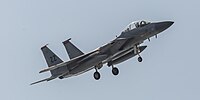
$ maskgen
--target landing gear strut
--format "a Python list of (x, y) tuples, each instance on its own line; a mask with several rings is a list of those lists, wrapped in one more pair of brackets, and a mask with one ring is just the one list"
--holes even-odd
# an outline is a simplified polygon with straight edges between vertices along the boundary
[(96, 71), (93, 75), (96, 80), (99, 80), (100, 78), (100, 74), (97, 70), (97, 68), (95, 68)]
[(138, 62), (142, 62), (143, 59), (142, 58), (139, 53), (140, 53), (140, 48), (139, 50), (138, 45), (135, 45), (134, 49), (134, 53), (138, 55), (139, 57), (138, 58)]

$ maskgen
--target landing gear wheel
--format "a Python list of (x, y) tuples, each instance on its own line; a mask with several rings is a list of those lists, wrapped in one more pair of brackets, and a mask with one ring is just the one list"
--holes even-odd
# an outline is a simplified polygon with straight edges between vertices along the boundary
[(142, 57), (138, 57), (138, 62), (142, 62), (143, 58), (142, 60)]
[(96, 80), (99, 80), (100, 78), (100, 73), (96, 71), (93, 75)]
[(113, 66), (112, 71), (113, 75), (118, 75), (119, 73), (119, 72), (118, 68), (114, 67)]

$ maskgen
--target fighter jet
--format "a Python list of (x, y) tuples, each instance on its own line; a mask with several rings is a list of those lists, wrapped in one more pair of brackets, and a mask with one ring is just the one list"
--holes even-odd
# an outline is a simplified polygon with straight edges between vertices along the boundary
[(80, 50), (71, 42), (71, 38), (63, 42), (63, 44), (65, 47), (67, 52), (70, 59), (70, 60), (64, 62), (63, 60), (62, 60), (45, 45), (45, 46), (41, 47), (44, 57), (47, 63), (48, 67), (40, 71), (39, 73), (47, 72), (50, 71), (51, 75), (50, 77), (33, 83), (31, 83), (31, 85), (45, 81), (49, 81), (57, 78), (62, 79), (70, 77), (79, 75), (88, 71), (92, 69), (95, 69), (93, 76), (96, 80), (99, 80), (101, 75), (100, 75), (99, 71), (103, 66), (105, 64), (110, 67), (111, 65), (113, 75), (118, 75), (119, 73), (119, 69), (113, 65), (115, 65), (121, 63), (135, 56), (138, 56), (138, 62), (142, 62), (142, 58), (140, 54), (147, 46), (141, 46), (141, 45), (145, 40), (149, 40), (150, 42), (150, 38), (154, 36), (157, 38), (157, 34), (158, 34), (170, 27), (174, 22), (170, 21), (157, 22), (137, 21), (131, 23), (127, 25), (120, 35), (108, 43), (88, 53), (84, 53)]

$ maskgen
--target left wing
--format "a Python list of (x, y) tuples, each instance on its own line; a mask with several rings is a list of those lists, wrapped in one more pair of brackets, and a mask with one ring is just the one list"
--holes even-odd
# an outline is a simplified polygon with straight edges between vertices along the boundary
[(104, 53), (108, 51), (109, 50), (110, 51), (117, 50), (119, 50), (115, 48), (117, 47), (121, 47), (121, 45), (123, 45), (127, 40), (127, 38), (117, 38), (111, 41), (111, 42), (104, 45), (99, 48), (98, 47), (99, 52)]

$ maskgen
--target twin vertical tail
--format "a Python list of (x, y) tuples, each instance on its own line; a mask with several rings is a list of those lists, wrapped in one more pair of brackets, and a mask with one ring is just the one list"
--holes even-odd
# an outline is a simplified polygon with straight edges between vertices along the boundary
[[(41, 49), (43, 53), (45, 59), (48, 66), (49, 67), (51, 67), (52, 66), (63, 62), (60, 58), (47, 47), (47, 45), (46, 45), (42, 47), (41, 48)], [(63, 44), (65, 47), (67, 52), (70, 59), (72, 59), (76, 57), (85, 54), (74, 45), (70, 42), (71, 38), (63, 42)], [(62, 68), (58, 69), (55, 69), (50, 71), (52, 75), (53, 76), (57, 76), (61, 74), (61, 72), (63, 72)]]
[(85, 54), (80, 50), (75, 46), (75, 45), (70, 42), (71, 38), (63, 42), (63, 44), (65, 47), (67, 52), (70, 59), (72, 59), (79, 56)]
[[(53, 53), (46, 45), (41, 48), (41, 49), (43, 53), (45, 59), (47, 63), (48, 67), (58, 64), (64, 62), (54, 53)], [(59, 70), (57, 69), (49, 71), (51, 72), (52, 76), (55, 76), (59, 74)]]
[[(51, 67), (57, 64), (59, 64), (63, 62), (60, 58), (47, 47), (47, 45), (46, 45), (42, 47), (41, 48), (41, 49), (45, 59), (48, 66), (49, 67)], [(81, 51), (74, 45), (69, 41), (71, 38), (63, 42), (64, 45), (68, 54), (69, 58), (72, 59), (76, 57), (85, 54)], [(50, 70), (52, 76), (48, 78), (32, 83), (31, 84), (31, 85), (46, 81), (49, 81), (54, 79), (58, 77), (66, 71), (66, 68), (64, 67), (60, 68), (57, 68), (53, 70)]]

